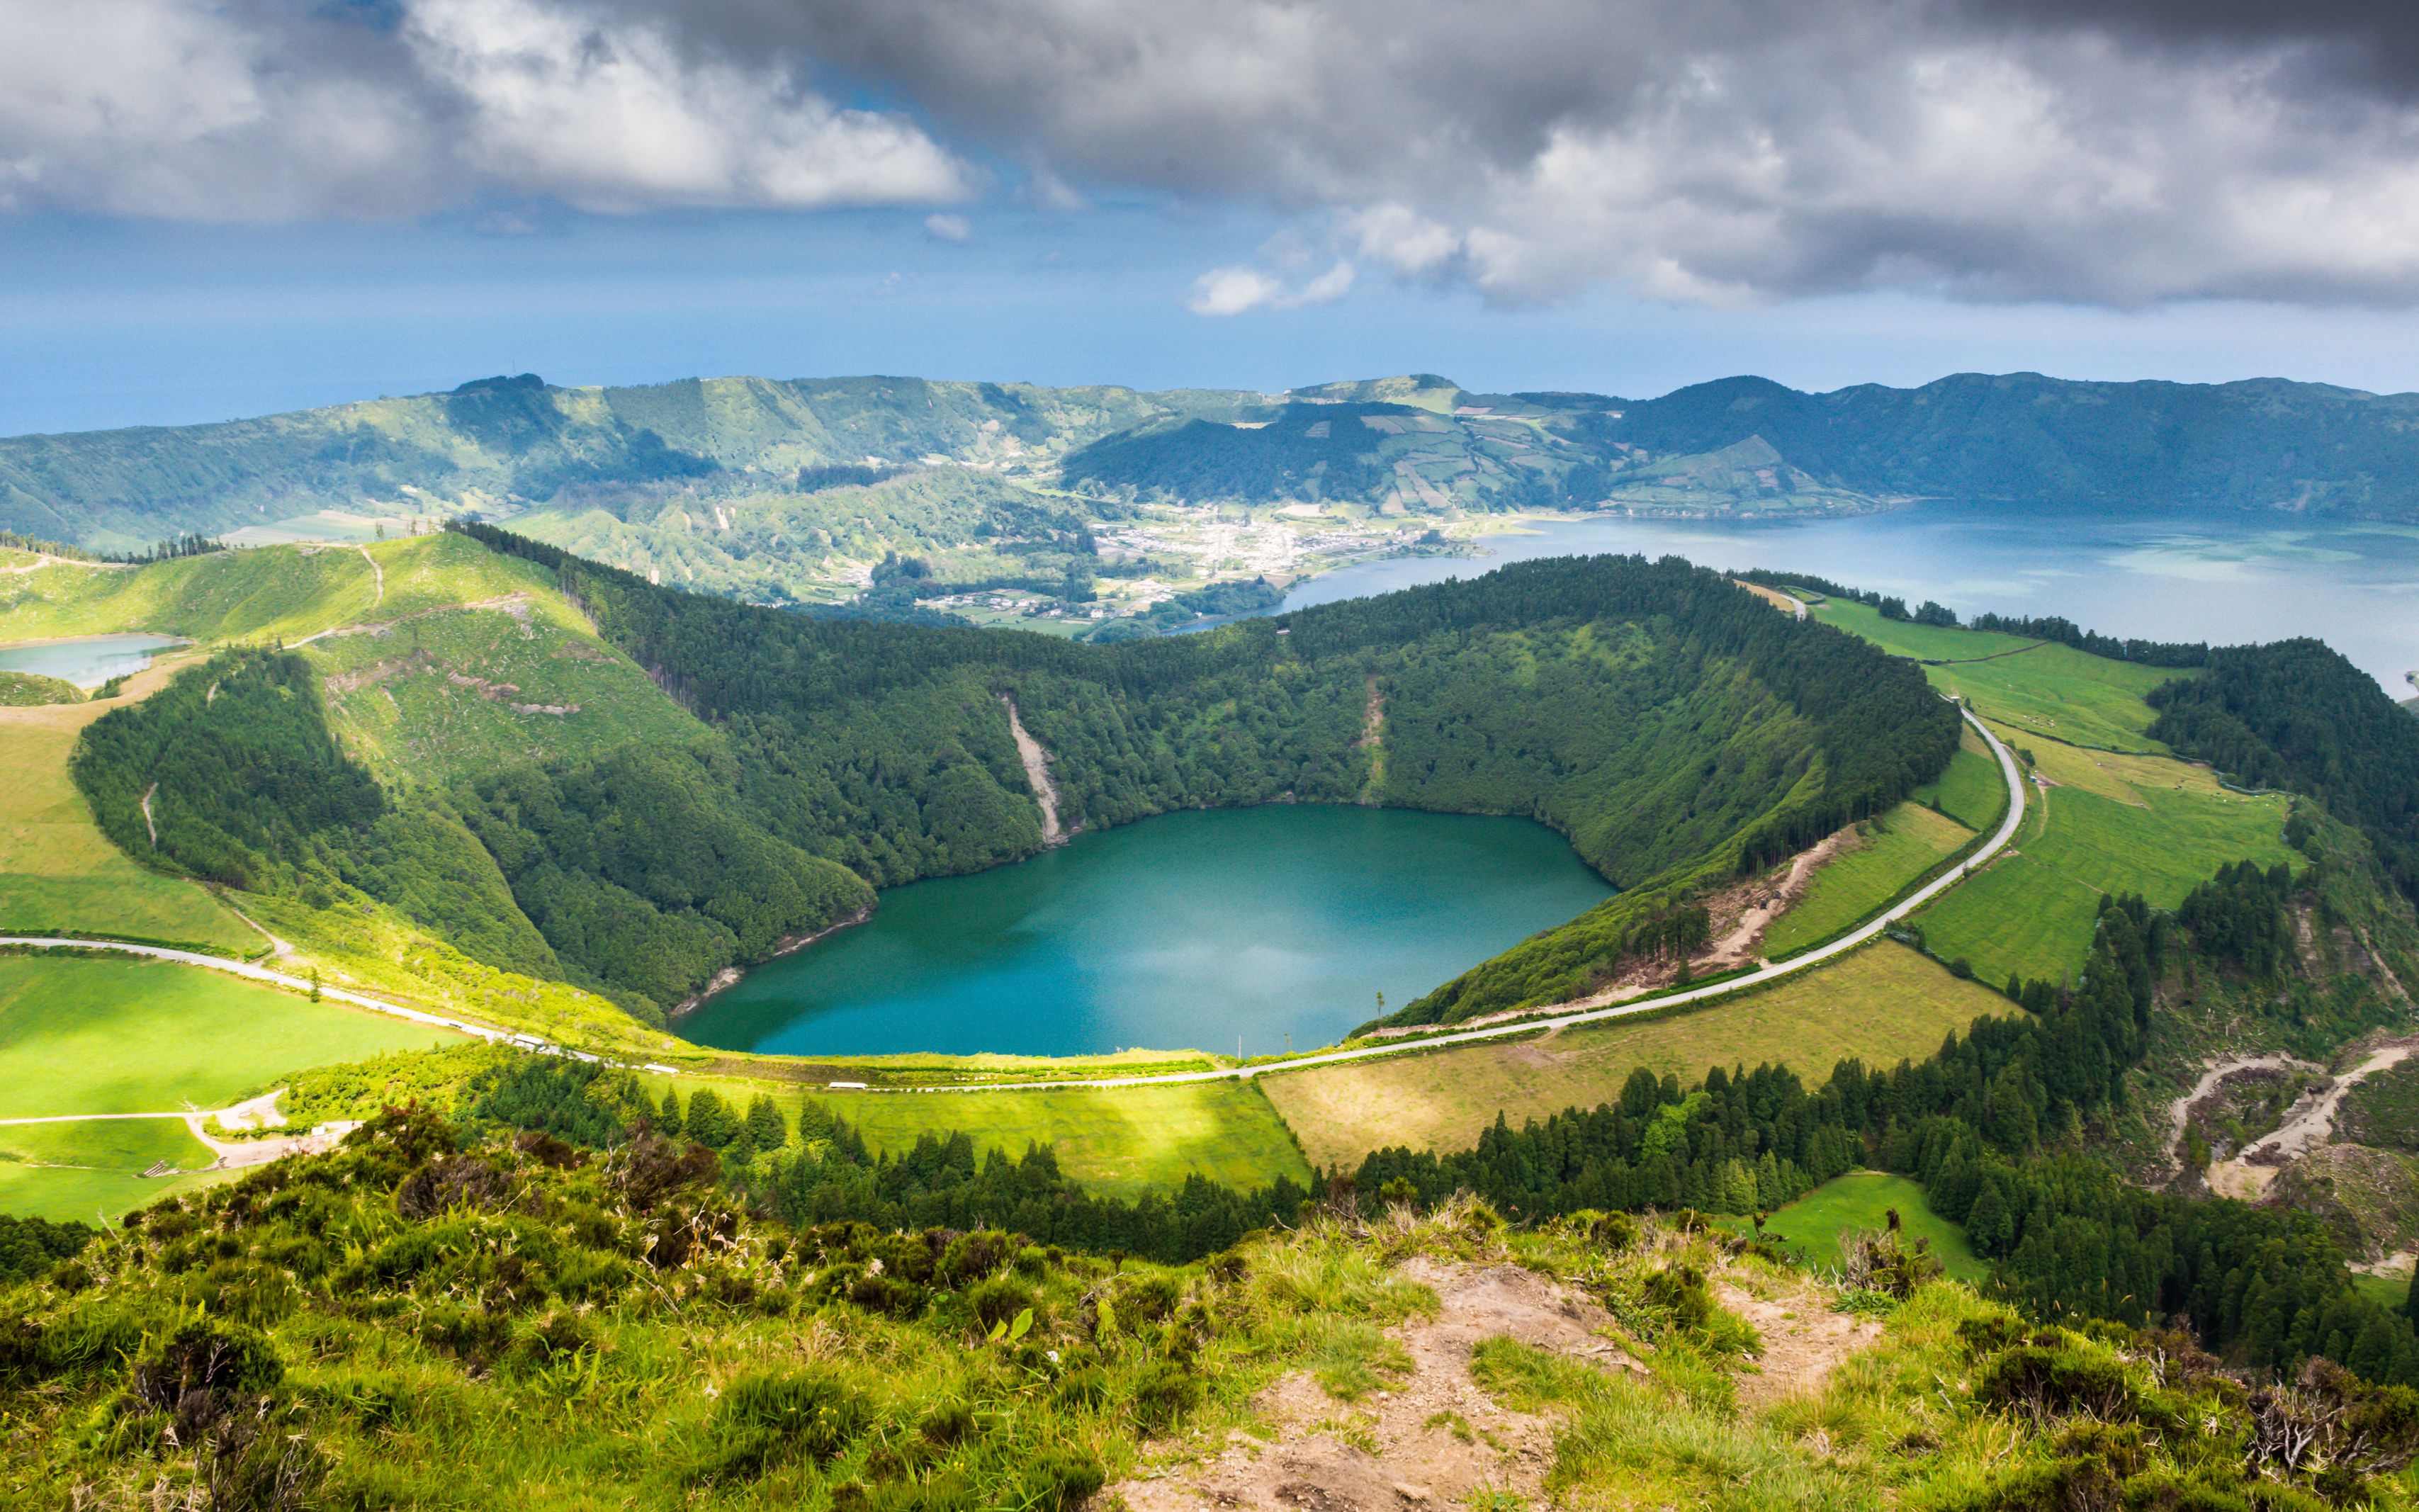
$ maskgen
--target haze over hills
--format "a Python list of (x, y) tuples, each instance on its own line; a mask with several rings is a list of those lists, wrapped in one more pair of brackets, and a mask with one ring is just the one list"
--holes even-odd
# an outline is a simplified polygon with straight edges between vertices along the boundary
[[(1911, 391), (1871, 385), (1807, 394), (1758, 378), (1723, 378), (1646, 401), (1587, 393), (1476, 394), (1433, 374), (1315, 386), (1285, 393), (1074, 388), (876, 378), (786, 380), (735, 378), (625, 388), (559, 388), (530, 376), (473, 381), (453, 391), (219, 424), (0, 439), (0, 528), (89, 548), (120, 548), (182, 533), (334, 536), (375, 517), (535, 514), (524, 529), (628, 565), (670, 536), (730, 537), (731, 556), (807, 558), (959, 542), (1014, 529), (998, 512), (1038, 486), (1093, 515), (1145, 501), (1340, 504), (1385, 515), (1610, 506), (1641, 512), (1818, 514), (1869, 510), (1924, 497), (2033, 506), (2272, 510), (2406, 521), (2419, 517), (2419, 398), (2270, 379), (2213, 385), (2081, 382), (2019, 375), (1956, 375)], [(928, 530), (883, 519), (859, 542), (796, 501), (835, 487), (877, 486), (904, 473), (965, 474), (918, 486), (974, 504)], [(855, 500), (846, 518), (896, 513), (882, 501)]]

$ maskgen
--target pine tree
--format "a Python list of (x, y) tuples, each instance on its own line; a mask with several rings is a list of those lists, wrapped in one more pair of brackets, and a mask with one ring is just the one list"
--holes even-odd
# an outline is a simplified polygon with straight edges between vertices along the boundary
[(709, 1149), (719, 1150), (731, 1145), (740, 1133), (740, 1119), (712, 1088), (701, 1088), (691, 1097), (686, 1117), (688, 1137)]
[(769, 1096), (760, 1094), (750, 1103), (746, 1118), (746, 1130), (756, 1149), (769, 1150), (781, 1149), (788, 1141), (787, 1123), (778, 1106)]
[(668, 1087), (662, 1102), (658, 1122), (659, 1132), (669, 1137), (678, 1137), (683, 1132), (685, 1124), (676, 1088)]

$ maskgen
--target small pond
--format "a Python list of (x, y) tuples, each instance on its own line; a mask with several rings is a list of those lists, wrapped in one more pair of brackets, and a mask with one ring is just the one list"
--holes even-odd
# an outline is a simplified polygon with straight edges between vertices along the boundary
[(188, 643), (177, 638), (141, 633), (124, 633), (84, 638), (0, 645), (0, 671), (32, 673), (66, 681), (86, 689), (95, 688), (114, 677), (146, 670), (159, 651)]

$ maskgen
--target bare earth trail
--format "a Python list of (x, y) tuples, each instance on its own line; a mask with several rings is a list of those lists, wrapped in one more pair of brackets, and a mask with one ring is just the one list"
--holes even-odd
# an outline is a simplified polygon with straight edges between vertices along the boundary
[(1058, 791), (1049, 770), (1047, 753), (1026, 730), (1012, 699), (1003, 693), (1001, 698), (1026, 778), (1042, 813), (1042, 839), (1045, 845), (1062, 844), (1068, 837), (1062, 829), (1058, 810)]
[(2318, 1065), (2278, 1052), (2226, 1058), (2211, 1064), (2192, 1088), (2172, 1101), (2169, 1108), (2171, 1126), (2169, 1148), (2180, 1156), (2192, 1107), (2216, 1090), (2220, 1085), (2237, 1073), (2253, 1071), (2321, 1070)]
[(2388, 1041), (2349, 1072), (2293, 1104), (2281, 1127), (2249, 1146), (2232, 1160), (2211, 1166), (2206, 1176), (2212, 1192), (2251, 1200), (2262, 1195), (2283, 1166), (2330, 1139), (2344, 1099), (2366, 1077), (2403, 1062), (2419, 1051), (2419, 1036)]
[(1236, 1432), (1217, 1456), (1150, 1478), (1132, 1478), (1112, 1489), (1132, 1512), (1216, 1512), (1235, 1508), (1291, 1508), (1301, 1512), (1370, 1512), (1461, 1506), (1487, 1493), (1535, 1502), (1553, 1458), (1554, 1419), (1504, 1408), (1478, 1385), (1471, 1373), (1472, 1350), (1483, 1340), (1504, 1336), (1550, 1353), (1578, 1357), (1605, 1369), (1640, 1369), (1604, 1333), (1612, 1320), (1603, 1309), (1557, 1283), (1515, 1265), (1484, 1266), (1420, 1257), (1404, 1264), (1400, 1273), (1431, 1288), (1441, 1304), (1438, 1313), (1390, 1331), (1412, 1363), (1410, 1373), (1354, 1403), (1333, 1399), (1305, 1372), (1288, 1375), (1262, 1393), (1254, 1405), (1276, 1433), (1273, 1443)]
[[(1716, 999), (1803, 971), (1857, 949), (1963, 881), (2007, 846), (2025, 818), (2024, 783), (2012, 754), (1969, 710), (1959, 712), (1996, 758), (2010, 795), (2009, 810), (1997, 830), (1969, 857), (1868, 922), (1823, 946), (1719, 983), (1624, 1003), (1593, 1006), (1590, 1000), (1500, 1024), (1373, 1045), (1301, 1056), (1268, 1064), (1125, 1077), (1056, 1079), (981, 1087), (847, 1088), (893, 1094), (1115, 1088), (1249, 1080), (1257, 1075), (1555, 1029)], [(100, 949), (146, 956), (238, 975), (294, 991), (310, 992), (314, 983), (252, 964), (192, 951), (126, 942), (52, 936), (0, 936), (0, 948)], [(323, 986), (323, 996), (349, 1005), (547, 1053), (593, 1060), (600, 1057), (546, 1043), (529, 1036), (408, 1008), (342, 989)], [(1045, 811), (1045, 836), (1055, 828), (1055, 795), (1040, 746), (1033, 743), (1027, 759), (1028, 777), (1038, 760), (1042, 774), (1035, 792), (1051, 794)], [(1030, 739), (1010, 706), (1011, 728), (1023, 755)]]

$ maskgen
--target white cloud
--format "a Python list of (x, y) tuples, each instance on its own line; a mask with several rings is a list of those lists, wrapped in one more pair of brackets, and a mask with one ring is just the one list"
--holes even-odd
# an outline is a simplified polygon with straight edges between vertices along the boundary
[(1186, 308), (1197, 315), (1212, 316), (1231, 316), (1271, 304), (1283, 294), (1283, 285), (1271, 275), (1247, 266), (1228, 266), (1210, 270), (1197, 279)]
[(811, 208), (843, 204), (917, 203), (962, 197), (966, 188), (957, 164), (915, 125), (897, 116), (840, 108), (793, 85), (779, 69), (683, 57), (669, 35), (644, 23), (606, 24), (547, 0), (407, 0), (407, 39), (429, 78), (458, 92), (472, 115), (463, 149), (487, 176), (516, 188), (556, 194), (592, 208), (624, 209), (665, 204), (749, 205)]
[(1289, 286), (1277, 276), (1248, 265), (1233, 265), (1212, 270), (1196, 280), (1187, 308), (1194, 314), (1210, 316), (1231, 316), (1262, 308), (1285, 310), (1333, 302), (1344, 297), (1356, 282), (1356, 268), (1348, 260), (1339, 260), (1327, 270), (1297, 286)]
[(926, 217), (923, 224), (927, 235), (936, 240), (956, 243), (967, 241), (972, 237), (973, 228), (970, 221), (963, 215), (942, 212), (937, 212)]
[(243, 0), (0, 0), (0, 198), (16, 209), (61, 208), (195, 219), (408, 214), (508, 192), (619, 211), (674, 205), (791, 207), (949, 202), (968, 196), (969, 172), (905, 115), (840, 108), (793, 81), (794, 57), (741, 61), (686, 51), (672, 28), (582, 9), (576, 0), (401, 0), (399, 26), (377, 26), (367, 10)]
[[(439, 206), (549, 197), (601, 210), (701, 206), (954, 205), (990, 183), (969, 161), (998, 162), (1029, 203), (1076, 212), (1086, 191), (1243, 203), (1294, 218), (1302, 247), (1204, 275), (1192, 305), (1225, 314), (1339, 298), (1356, 266), (1527, 301), (1608, 282), (1670, 300), (1733, 301), (1880, 287), (2125, 304), (2188, 297), (2419, 301), (2419, 27), (2379, 32), (2356, 7), (2193, 8), (2160, 0), (1230, 0), (1216, 7), (1103, 0), (392, 0), (393, 8), (275, 0), (0, 0), (0, 205), (192, 218), (413, 214)], [(838, 76), (886, 106), (844, 107), (809, 82)]]

